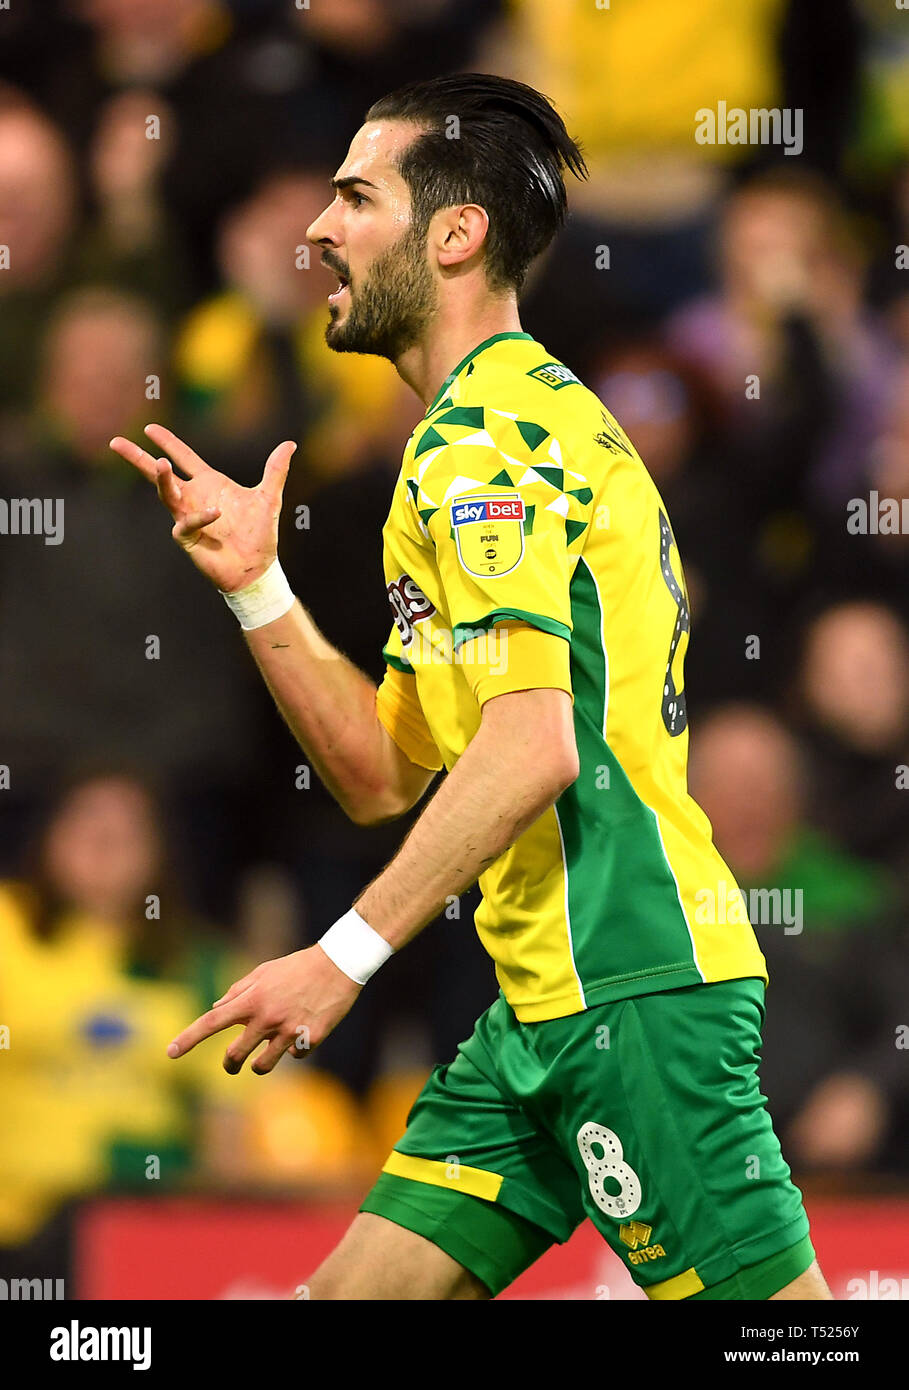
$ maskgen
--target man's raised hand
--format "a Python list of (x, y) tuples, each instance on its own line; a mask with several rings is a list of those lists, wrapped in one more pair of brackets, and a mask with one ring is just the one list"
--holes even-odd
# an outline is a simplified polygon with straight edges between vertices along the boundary
[(258, 485), (246, 488), (213, 469), (169, 429), (153, 423), (144, 430), (154, 445), (169, 457), (155, 457), (136, 444), (118, 435), (109, 446), (156, 486), (159, 497), (173, 518), (172, 536), (188, 552), (196, 565), (218, 588), (228, 593), (245, 587), (264, 574), (276, 557), (278, 526), (284, 485), (296, 443), (284, 441), (271, 452)]

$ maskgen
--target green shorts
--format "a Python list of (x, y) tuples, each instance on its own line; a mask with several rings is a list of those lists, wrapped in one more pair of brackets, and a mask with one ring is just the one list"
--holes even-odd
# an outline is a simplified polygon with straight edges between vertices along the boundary
[(675, 989), (599, 1005), (568, 1017), (522, 1025), (502, 996), (484, 1013), (452, 1063), (435, 1067), (409, 1114), (407, 1128), (360, 1210), (379, 1214), (430, 1239), (471, 1272), (496, 1296), (555, 1242), (563, 1243), (588, 1216), (650, 1298), (765, 1300), (807, 1269), (814, 1257), (805, 1210), (772, 1126), (757, 1078), (765, 995), (762, 980), (750, 978)]

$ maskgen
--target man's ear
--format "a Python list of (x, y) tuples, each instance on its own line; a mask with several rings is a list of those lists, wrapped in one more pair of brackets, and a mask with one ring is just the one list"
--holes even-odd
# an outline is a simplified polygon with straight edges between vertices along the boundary
[(458, 266), (473, 257), (484, 243), (488, 232), (489, 218), (484, 208), (475, 204), (467, 204), (440, 210), (433, 219), (430, 232), (431, 243), (435, 248), (439, 265), (445, 268)]

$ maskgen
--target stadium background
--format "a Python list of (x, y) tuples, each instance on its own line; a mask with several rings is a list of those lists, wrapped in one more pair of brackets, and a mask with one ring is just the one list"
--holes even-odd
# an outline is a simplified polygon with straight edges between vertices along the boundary
[[(694, 630), (687, 666), (692, 785), (743, 888), (801, 892), (802, 925), (755, 924), (771, 969), (763, 1081), (835, 1292), (909, 1276), (909, 933), (905, 922), (909, 836), (909, 536), (847, 531), (849, 499), (909, 498), (909, 12), (883, 0), (611, 0), (310, 0), (50, 0), (0, 11), (0, 361), (0, 497), (64, 499), (63, 543), (0, 533), (0, 1017), (0, 1277), (64, 1277), (75, 1296), (277, 1297), (287, 1292), (334, 1240), (402, 1127), (410, 1100), (434, 1061), (448, 1058), (496, 990), (464, 898), (377, 978), (319, 1054), (264, 1079), (224, 1076), (219, 1038), (173, 1065), (165, 1043), (251, 964), (313, 941), (391, 856), (406, 826), (353, 829), (308, 772), (256, 679), (228, 612), (176, 549), (152, 491), (105, 447), (154, 419), (171, 425), (214, 465), (250, 482), (278, 439), (300, 440), (285, 505), (282, 563), (325, 634), (377, 678), (389, 620), (381, 577), (380, 531), (403, 444), (421, 409), (384, 361), (332, 356), (323, 345), (328, 277), (298, 250), (366, 106), (401, 82), (461, 68), (525, 78), (555, 99), (588, 154), (591, 183), (571, 189), (573, 218), (526, 287), (523, 324), (600, 393), (637, 445), (669, 505), (691, 592)], [(528, 1275), (525, 1296), (634, 1297), (620, 1264), (585, 1231)], [(695, 113), (718, 106), (800, 110), (804, 149), (697, 142)]]

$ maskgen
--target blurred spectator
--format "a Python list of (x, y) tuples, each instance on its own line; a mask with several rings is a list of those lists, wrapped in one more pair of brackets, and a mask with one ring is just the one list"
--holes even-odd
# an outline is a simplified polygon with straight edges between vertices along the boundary
[(7, 247), (8, 267), (0, 271), (0, 416), (14, 408), (20, 411), (30, 398), (37, 369), (40, 335), (64, 277), (64, 265), (70, 254), (76, 210), (76, 176), (66, 143), (55, 127), (11, 90), (0, 89), (0, 247)]
[(19, 1277), (66, 1277), (69, 1200), (105, 1189), (148, 1191), (190, 1186), (250, 1191), (306, 1184), (309, 1190), (336, 1190), (363, 1179), (371, 1157), (354, 1104), (341, 1085), (307, 1061), (285, 1061), (266, 1084), (246, 1069), (232, 1077), (220, 1065), (229, 1035), (208, 1039), (175, 1063), (166, 1056), (167, 1044), (254, 964), (183, 907), (164, 840), (161, 809), (144, 781), (124, 768), (76, 774), (59, 795), (35, 847), (31, 871), (25, 880), (0, 884), (0, 1018), (10, 1034), (0, 1073), (0, 1105), (5, 1119), (0, 1141), (0, 1268)]
[(4, 537), (0, 553), (0, 725), (13, 787), (0, 807), (8, 832), (2, 853), (8, 864), (23, 812), (39, 803), (50, 776), (73, 757), (132, 757), (135, 749), (163, 778), (182, 822), (196, 900), (215, 915), (228, 911), (237, 872), (255, 849), (241, 811), (255, 774), (260, 726), (253, 717), (254, 673), (221, 600), (188, 571), (149, 485), (106, 447), (113, 433), (138, 435), (140, 424), (163, 413), (160, 399), (148, 400), (149, 381), (167, 392), (167, 349), (154, 313), (145, 303), (117, 292), (96, 288), (62, 301), (48, 326), (39, 389), (40, 404), (21, 448), (0, 462), (0, 490), (6, 497), (47, 499), (58, 517), (59, 543), (39, 534)]
[(499, 12), (502, 0), (337, 0), (301, 8), (293, 4), (236, 5), (222, 0), (77, 0), (63, 21), (68, 42), (50, 45), (44, 68), (32, 77), (39, 98), (83, 153), (88, 150), (100, 111), (109, 97), (133, 88), (158, 94), (148, 114), (173, 113), (174, 140), (164, 179), (168, 207), (186, 237), (193, 272), (205, 289), (212, 289), (214, 229), (226, 209), (248, 195), (256, 181), (276, 165), (320, 163), (337, 160), (374, 98), (420, 73), (423, 77), (466, 64), (488, 24)]
[(438, 72), (462, 70), (482, 42), (487, 28), (503, 13), (503, 0), (337, 0), (330, 5), (294, 9), (299, 36), (320, 54), (328, 72), (354, 97), (358, 114), (382, 94), (415, 79), (417, 72), (421, 80)]
[(761, 1079), (788, 1158), (796, 1168), (827, 1167), (894, 1168), (905, 1175), (909, 1170), (901, 1144), (909, 1117), (909, 1090), (900, 1053), (894, 1048), (894, 1029), (904, 1020), (906, 932), (893, 923), (898, 902), (895, 881), (873, 864), (847, 855), (833, 840), (808, 827), (803, 819), (804, 768), (797, 744), (773, 715), (759, 707), (725, 706), (692, 731), (690, 786), (712, 822), (716, 843), (746, 897), (769, 972)]
[(755, 149), (726, 142), (698, 143), (696, 114), (723, 98), (730, 108), (772, 107), (780, 98), (778, 31), (781, 0), (752, 0), (748, 5), (730, 5), (721, 0), (641, 0), (633, 5), (553, 5), (547, 0), (511, 0), (508, 23), (489, 56), (494, 67), (544, 90), (568, 116), (590, 166), (590, 181), (570, 190), (574, 216), (538, 267), (523, 309), (527, 327), (575, 370), (584, 373), (605, 336), (649, 328), (685, 300), (706, 290), (709, 280), (706, 247), (716, 204), (724, 189), (727, 167), (755, 157)]
[(879, 428), (896, 368), (896, 353), (862, 305), (864, 253), (832, 190), (807, 174), (780, 170), (752, 180), (731, 196), (723, 212), (719, 238), (719, 292), (682, 308), (667, 325), (668, 342), (683, 356), (707, 371), (726, 403), (728, 428), (740, 466), (739, 482), (756, 517), (767, 523), (769, 516), (806, 506), (822, 513), (840, 508), (864, 476), (865, 456)]
[(191, 295), (190, 273), (182, 238), (163, 197), (162, 173), (174, 140), (173, 114), (152, 92), (128, 91), (110, 98), (101, 109), (88, 156), (88, 182), (93, 215), (88, 224), (78, 260), (79, 279), (101, 279), (152, 298), (159, 309), (170, 316), (186, 305)]
[(305, 231), (331, 197), (329, 170), (277, 174), (264, 180), (253, 196), (226, 217), (218, 235), (218, 257), (225, 289), (197, 306), (180, 329), (175, 350), (176, 380), (182, 414), (197, 451), (243, 481), (257, 481), (261, 464), (280, 438), (300, 439), (302, 446), (294, 467), (290, 494), (304, 496), (314, 480), (340, 473), (365, 459), (388, 435), (403, 388), (389, 363), (377, 358), (328, 353), (325, 346), (326, 300), (334, 282), (321, 265), (318, 250), (306, 244)]
[(594, 362), (589, 383), (627, 432), (664, 498), (683, 564), (694, 626), (685, 666), (686, 689), (693, 700), (754, 696), (768, 665), (746, 659), (746, 637), (764, 632), (769, 609), (752, 560), (751, 516), (719, 431), (717, 398), (705, 378), (654, 338), (629, 339)]
[[(170, 312), (183, 303), (189, 288), (180, 238), (161, 201), (159, 182), (163, 141), (146, 139), (146, 103), (139, 93), (118, 98), (104, 110), (91, 152), (88, 186), (81, 191), (72, 153), (60, 131), (13, 89), (0, 89), (0, 246), (8, 247), (8, 266), (0, 275), (0, 443), (9, 432), (10, 416), (18, 422), (33, 401), (42, 334), (60, 295), (95, 278), (128, 291), (150, 294), (161, 309)], [(83, 215), (83, 192), (90, 203), (90, 215)]]
[[(503, 37), (509, 51), (495, 55), (520, 67), (525, 79), (547, 92), (572, 119), (572, 128), (584, 145), (594, 178), (586, 199), (599, 210), (612, 207), (619, 198), (633, 220), (657, 221), (661, 208), (691, 205), (681, 194), (692, 164), (739, 163), (748, 149), (731, 144), (704, 145), (694, 141), (695, 113), (711, 95), (722, 93), (730, 107), (770, 106), (779, 94), (777, 39), (781, 0), (757, 0), (748, 6), (730, 7), (721, 0), (694, 0), (683, 8), (668, 0), (646, 0), (638, 6), (577, 6), (566, 12), (541, 0), (511, 0), (509, 25)], [(660, 187), (653, 170), (664, 167), (671, 176), (667, 186)]]
[[(25, 881), (0, 885), (0, 1015), (10, 1034), (0, 1074), (0, 1106), (5, 1116), (0, 1146), (0, 1243), (17, 1274), (37, 1255), (64, 1257), (40, 1238), (40, 1230), (68, 1199), (113, 1184), (141, 1188), (149, 1181), (172, 1187), (195, 1164), (207, 1165), (195, 1103), (233, 1104), (242, 1093), (219, 1085), (229, 1079), (217, 1063), (221, 1039), (201, 1046), (179, 1068), (165, 1056), (168, 1042), (232, 982), (240, 963), (231, 960), (223, 942), (186, 913), (175, 890), (164, 848), (160, 813), (146, 785), (124, 770), (77, 777), (57, 799), (35, 850), (32, 871)], [(53, 1265), (40, 1273), (61, 1276), (64, 1270)]]
[(806, 577), (803, 610), (809, 614), (838, 601), (869, 600), (887, 605), (909, 623), (909, 520), (904, 524), (903, 515), (909, 518), (909, 356), (902, 356), (892, 378), (879, 429), (864, 458), (864, 475), (857, 483), (854, 494), (837, 509), (817, 519), (815, 548)]
[(904, 625), (888, 607), (867, 602), (850, 602), (829, 607), (812, 621), (805, 632), (796, 688), (797, 711), (810, 759), (812, 790), (809, 812), (812, 823), (833, 836), (852, 852), (889, 865), (903, 875), (909, 868), (909, 776), (899, 773), (909, 762), (909, 636)]

